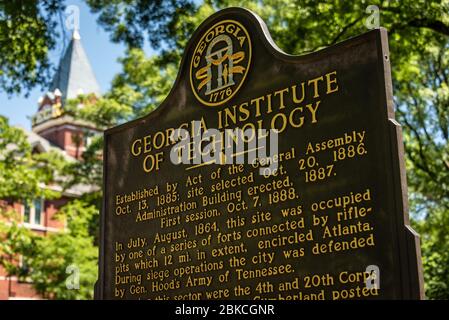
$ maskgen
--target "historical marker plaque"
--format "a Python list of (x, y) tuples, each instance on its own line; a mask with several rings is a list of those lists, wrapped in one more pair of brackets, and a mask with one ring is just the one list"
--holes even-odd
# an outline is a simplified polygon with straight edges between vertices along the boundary
[[(247, 10), (232, 8), (214, 14), (199, 27), (186, 48), (176, 83), (164, 103), (154, 112), (145, 117), (106, 131), (104, 159), (104, 205), (101, 224), (100, 273), (96, 297), (106, 299), (275, 299), (297, 300), (320, 299), (417, 299), (423, 297), (418, 235), (408, 226), (407, 199), (401, 131), (394, 117), (386, 30), (374, 30), (316, 53), (303, 56), (291, 56), (283, 53), (274, 45), (263, 21)], [(194, 161), (190, 164), (175, 164), (169, 159), (174, 143), (170, 138), (176, 128), (185, 128), (194, 138), (207, 129), (276, 129), (279, 137), (278, 153), (269, 160), (278, 166), (271, 174), (260, 174), (260, 168), (267, 165), (266, 157), (246, 164), (219, 164)]]

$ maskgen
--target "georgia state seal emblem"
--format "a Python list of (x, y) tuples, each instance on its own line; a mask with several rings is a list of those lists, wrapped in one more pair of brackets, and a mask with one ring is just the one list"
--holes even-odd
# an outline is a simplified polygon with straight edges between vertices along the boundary
[(225, 20), (217, 23), (207, 30), (200, 39), (194, 51), (190, 67), (190, 81), (191, 87), (197, 99), (202, 103), (209, 106), (218, 106), (230, 100), (238, 91), (242, 85), (247, 75), (251, 60), (251, 41), (248, 32), (239, 22), (232, 20)]

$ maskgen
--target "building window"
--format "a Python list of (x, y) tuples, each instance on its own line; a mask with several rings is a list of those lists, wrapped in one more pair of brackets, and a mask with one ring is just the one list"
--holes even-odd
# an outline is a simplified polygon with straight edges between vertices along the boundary
[(24, 204), (24, 222), (30, 222), (30, 212), (31, 210), (29, 205), (27, 201), (25, 201)]
[(87, 136), (87, 134), (84, 138), (84, 147), (86, 148), (90, 146), (92, 142), (92, 138), (91, 136)]
[(44, 200), (42, 199), (34, 199), (31, 204), (26, 201), (24, 203), (23, 221), (24, 223), (28, 223), (34, 225), (42, 225), (43, 223), (43, 213), (44, 215), (43, 208)]
[(82, 134), (83, 140), (83, 147), (87, 148), (88, 147), (91, 145), (92, 141), (92, 136), (93, 136), (92, 132), (88, 130), (84, 130)]
[(43, 203), (42, 199), (36, 199), (38, 200), (34, 200), (34, 220), (34, 224), (41, 225), (42, 223), (42, 201)]

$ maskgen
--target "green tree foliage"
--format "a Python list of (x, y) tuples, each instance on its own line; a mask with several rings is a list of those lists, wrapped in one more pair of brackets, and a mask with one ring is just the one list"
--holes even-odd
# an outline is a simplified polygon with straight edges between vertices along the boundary
[(157, 48), (161, 46), (171, 46), (172, 37), (177, 19), (190, 14), (194, 12), (193, 0), (150, 0), (122, 1), (98, 0), (87, 0), (87, 2), (95, 13), (99, 13), (98, 21), (107, 31), (111, 32), (112, 40), (125, 42), (132, 47), (141, 47), (147, 39), (152, 45)]
[[(5, 200), (31, 203), (34, 199), (43, 198), (50, 199), (61, 195), (57, 192), (42, 188), (42, 184), (49, 183), (55, 180), (55, 174), (62, 169), (62, 159), (58, 154), (52, 153), (34, 154), (25, 134), (20, 128), (10, 126), (6, 117), (0, 116), (0, 199)], [(29, 230), (22, 226), (20, 215), (5, 204), (0, 206), (0, 264), (10, 276), (15, 275), (21, 277), (27, 277), (26, 271), (19, 264), (19, 256), (32, 257), (36, 252), (36, 236)]]
[(51, 234), (46, 237), (39, 237), (36, 241), (36, 256), (27, 258), (30, 269), (30, 277), (33, 282), (33, 285), (42, 296), (46, 298), (67, 299), (93, 299), (93, 286), (97, 278), (98, 258), (98, 248), (92, 244), (95, 242), (93, 237), (89, 232), (90, 223), (98, 213), (98, 209), (82, 200), (74, 200), (63, 207), (59, 214), (59, 218), (66, 221), (67, 232), (62, 232)]
[(38, 85), (45, 89), (50, 79), (51, 65), (48, 58), (48, 52), (55, 48), (57, 35), (55, 31), (64, 8), (63, 2), (56, 0), (30, 0), (26, 1), (0, 1), (0, 90), (12, 94), (27, 92)]
[(21, 200), (26, 200), (30, 201), (34, 199), (43, 197), (50, 198), (57, 196), (58, 194), (49, 190), (41, 188), (41, 184), (50, 183), (53, 179), (54, 170), (60, 170), (61, 157), (54, 153), (37, 155), (32, 153), (32, 149), (23, 130), (19, 128), (10, 126), (7, 119), (0, 115), (0, 199)]
[(112, 89), (108, 97), (119, 102), (123, 105), (129, 106), (132, 110), (132, 114), (127, 114), (127, 119), (132, 119), (143, 116), (154, 110), (158, 105), (162, 103), (170, 90), (177, 73), (177, 66), (172, 63), (167, 63), (163, 61), (163, 57), (155, 56), (147, 58), (142, 50), (136, 49), (130, 49), (124, 58), (120, 59), (123, 69), (112, 81)]
[(448, 251), (449, 235), (448, 229), (449, 221), (449, 216), (446, 209), (437, 205), (431, 209), (431, 213), (424, 219), (419, 220), (415, 222), (415, 227), (421, 235), (422, 240), (423, 265), (425, 270), (424, 277), (427, 297), (434, 299), (448, 299), (449, 283), (449, 274), (448, 270), (449, 262), (449, 249)]
[[(93, 297), (93, 286), (97, 277), (98, 248), (94, 245), (97, 240), (94, 236), (98, 234), (98, 205), (94, 195), (88, 195), (82, 198), (70, 202), (58, 213), (57, 218), (63, 221), (66, 228), (60, 232), (53, 233), (45, 237), (40, 236), (25, 227), (22, 223), (20, 214), (4, 204), (0, 206), (0, 264), (7, 272), (9, 276), (17, 276), (23, 280), (30, 279), (35, 289), (45, 298), (68, 299), (89, 299)], [(42, 185), (50, 185), (55, 182), (64, 186), (68, 170), (73, 164), (64, 160), (60, 154), (54, 152), (44, 153), (34, 153), (23, 130), (19, 128), (10, 126), (6, 118), (0, 115), (0, 199), (4, 199), (14, 202), (31, 202), (35, 199), (42, 198), (48, 199), (59, 198), (62, 194), (42, 187)], [(72, 285), (73, 290), (66, 287), (68, 283)]]
[(31, 230), (23, 227), (19, 222), (21, 217), (17, 212), (10, 210), (0, 209), (0, 266), (2, 266), (6, 272), (8, 276), (16, 276), (20, 279), (24, 280), (28, 275), (27, 270), (23, 268), (20, 263), (20, 257), (31, 257), (36, 255), (36, 237)]

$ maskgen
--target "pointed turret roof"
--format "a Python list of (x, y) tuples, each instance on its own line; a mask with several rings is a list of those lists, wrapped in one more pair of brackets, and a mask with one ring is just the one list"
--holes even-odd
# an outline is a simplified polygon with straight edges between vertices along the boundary
[(77, 95), (82, 94), (95, 93), (98, 97), (100, 94), (100, 89), (94, 74), (80, 40), (81, 38), (78, 31), (75, 29), (68, 47), (65, 52), (63, 57), (60, 62), (56, 73), (53, 79), (50, 91), (53, 92), (58, 88), (62, 94), (62, 99), (63, 103), (67, 99), (71, 99), (76, 98)]

